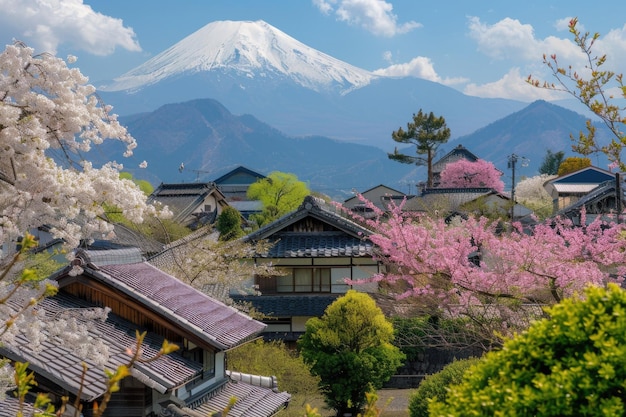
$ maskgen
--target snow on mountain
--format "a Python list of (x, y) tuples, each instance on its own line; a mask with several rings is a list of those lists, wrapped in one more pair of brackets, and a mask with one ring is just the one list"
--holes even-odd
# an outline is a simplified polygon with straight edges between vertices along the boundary
[(210, 23), (141, 65), (115, 79), (112, 84), (102, 87), (102, 91), (135, 91), (172, 77), (208, 71), (223, 70), (234, 71), (249, 78), (278, 77), (288, 78), (300, 85), (314, 91), (337, 90), (343, 94), (367, 85), (378, 76), (370, 72), (353, 66), (307, 46), (260, 19), (254, 22), (250, 21), (219, 21)]

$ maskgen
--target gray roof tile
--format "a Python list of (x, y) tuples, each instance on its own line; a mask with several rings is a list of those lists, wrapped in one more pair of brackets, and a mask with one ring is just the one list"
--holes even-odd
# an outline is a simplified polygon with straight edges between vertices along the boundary
[(290, 400), (291, 396), (285, 392), (276, 392), (270, 388), (266, 388), (244, 383), (232, 381), (224, 385), (222, 389), (202, 404), (192, 410), (202, 415), (211, 415), (224, 410), (232, 397), (237, 398), (237, 401), (227, 415), (234, 417), (254, 417), (271, 416), (281, 409), (285, 407)]
[[(29, 348), (30, 343), (26, 336), (18, 335), (14, 343), (8, 343), (0, 347), (0, 352), (9, 359), (29, 362), (32, 370), (75, 394), (78, 392), (82, 368), (81, 363), (85, 362), (89, 366), (82, 393), (83, 399), (92, 400), (101, 396), (106, 389), (102, 367), (87, 359), (80, 358), (74, 350), (55, 338), (46, 338), (40, 351)], [(43, 309), (49, 319), (74, 311), (73, 317), (89, 327), (89, 335), (95, 339), (101, 340), (109, 347), (109, 358), (104, 368), (113, 369), (128, 362), (130, 358), (126, 350), (136, 345), (135, 333), (137, 326), (111, 313), (105, 322), (86, 318), (80, 312), (84, 309), (96, 307), (73, 296), (61, 292), (55, 296), (42, 300), (37, 308)], [(179, 386), (190, 380), (202, 370), (202, 364), (186, 359), (175, 352), (157, 360), (138, 364), (131, 370), (133, 376), (160, 392)], [(163, 338), (148, 332), (142, 347), (145, 357), (155, 357), (163, 342)]]
[(163, 316), (168, 317), (182, 327), (219, 349), (224, 349), (232, 347), (255, 336), (264, 329), (265, 325), (240, 312), (234, 308), (226, 305), (212, 298), (153, 266), (146, 262), (129, 264), (115, 265), (105, 265), (96, 270), (86, 268), (84, 273), (90, 276), (118, 289), (138, 302)]
[(280, 233), (268, 239), (273, 245), (266, 254), (261, 254), (262, 257), (279, 258), (327, 257), (371, 257), (373, 246), (371, 242), (357, 237), (350, 236), (340, 232), (319, 232), (317, 233)]
[(304, 316), (310, 317), (314, 316), (318, 317), (323, 315), (325, 309), (343, 294), (293, 295), (265, 295), (261, 296), (241, 295), (231, 295), (235, 301), (249, 303), (257, 310), (267, 315), (274, 317), (281, 317)]

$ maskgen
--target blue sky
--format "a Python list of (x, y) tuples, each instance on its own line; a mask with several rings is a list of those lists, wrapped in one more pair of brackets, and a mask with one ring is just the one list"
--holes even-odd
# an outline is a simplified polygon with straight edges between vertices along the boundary
[(578, 0), (556, 1), (534, 0), (519, 1), (491, 0), (441, 0), (430, 2), (410, 0), (74, 0), (0, 0), (0, 40), (4, 45), (18, 39), (40, 51), (52, 52), (61, 57), (71, 54), (78, 57), (77, 67), (94, 82), (120, 76), (209, 23), (218, 20), (263, 20), (309, 46), (363, 69), (398, 75), (410, 75), (442, 83), (468, 94), (483, 97), (502, 97), (528, 101), (557, 98), (548, 91), (531, 88), (523, 81), (530, 74), (550, 80), (542, 61), (542, 55), (555, 53), (565, 62), (581, 67), (585, 62), (571, 41), (566, 23), (573, 17), (578, 17), (581, 29), (602, 34), (596, 51), (609, 54), (607, 67), (619, 73), (626, 72), (626, 2), (615, 2), (609, 7)]

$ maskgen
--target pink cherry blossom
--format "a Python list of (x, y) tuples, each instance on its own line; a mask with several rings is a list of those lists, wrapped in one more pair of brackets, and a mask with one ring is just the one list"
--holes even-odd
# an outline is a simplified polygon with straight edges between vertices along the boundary
[(504, 183), (500, 178), (502, 173), (496, 169), (493, 163), (480, 159), (474, 162), (465, 159), (461, 159), (457, 161), (448, 163), (441, 173), (440, 188), (476, 188), (481, 187), (492, 188), (500, 193), (504, 190)]

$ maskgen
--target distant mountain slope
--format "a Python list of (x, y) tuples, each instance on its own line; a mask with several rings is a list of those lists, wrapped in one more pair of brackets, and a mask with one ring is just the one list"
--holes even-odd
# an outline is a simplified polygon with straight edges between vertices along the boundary
[(454, 137), (465, 135), (524, 107), (526, 103), (510, 100), (470, 97), (444, 85), (412, 77), (382, 77), (339, 60), (303, 44), (263, 21), (249, 22), (220, 21), (212, 22), (136, 68), (110, 81), (95, 83), (104, 101), (114, 106), (115, 113), (126, 115), (153, 111), (162, 105), (204, 98), (216, 99), (235, 114), (249, 114), (291, 136), (320, 135), (374, 146), (392, 151), (391, 132), (411, 120), (412, 114), (422, 109), (445, 117)]
[[(340, 198), (350, 197), (353, 188), (362, 191), (382, 183), (397, 189), (407, 189), (406, 181), (414, 177), (414, 166), (400, 164), (388, 159), (386, 153), (375, 147), (343, 142), (319, 136), (299, 137), (290, 137), (249, 115), (235, 116), (216, 100), (203, 99), (162, 106), (154, 112), (120, 118), (138, 143), (134, 159), (148, 161), (147, 171), (130, 169), (135, 177), (149, 180), (155, 185), (161, 182), (175, 182), (208, 181), (217, 178), (228, 170), (242, 165), (264, 174), (275, 170), (294, 173), (302, 180), (307, 181), (312, 189)], [(179, 172), (181, 162), (185, 168)]]
[[(508, 156), (514, 154), (529, 159), (528, 165), (524, 167), (518, 165), (519, 170), (516, 174), (520, 176), (531, 176), (536, 175), (548, 149), (554, 152), (565, 151), (566, 157), (573, 156), (582, 156), (572, 151), (572, 142), (570, 135), (577, 138), (581, 131), (586, 132), (586, 118), (580, 114), (545, 101), (539, 100), (529, 105), (520, 111), (513, 113), (470, 134), (456, 139), (453, 144), (462, 144), (481, 158), (492, 162), (509, 177), (511, 173), (507, 166)], [(607, 163), (605, 157), (596, 155), (591, 157), (593, 164), (601, 168), (607, 169)], [(597, 126), (597, 134), (600, 139), (608, 137), (606, 130), (601, 126)]]

